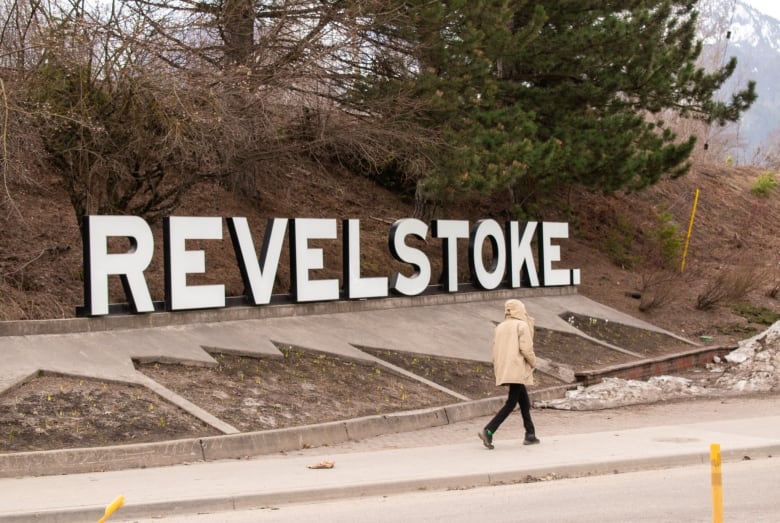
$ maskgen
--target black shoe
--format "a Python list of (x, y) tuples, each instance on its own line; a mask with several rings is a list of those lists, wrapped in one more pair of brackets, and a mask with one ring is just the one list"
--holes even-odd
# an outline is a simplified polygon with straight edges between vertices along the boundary
[(494, 447), (492, 443), (492, 436), (488, 433), (486, 429), (484, 429), (478, 433), (479, 438), (481, 439), (485, 447), (489, 449), (494, 449)]
[(524, 439), (523, 444), (526, 445), (538, 444), (541, 442), (540, 441), (535, 435), (531, 434), (527, 434)]

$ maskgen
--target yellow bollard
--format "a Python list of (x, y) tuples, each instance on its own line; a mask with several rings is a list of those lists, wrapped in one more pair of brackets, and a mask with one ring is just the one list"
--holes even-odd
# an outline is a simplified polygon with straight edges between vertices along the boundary
[(722, 480), (720, 445), (714, 442), (710, 447), (711, 476), (712, 488), (713, 518), (713, 523), (723, 523), (723, 503)]
[(124, 505), (124, 496), (120, 495), (115, 500), (111, 502), (105, 510), (104, 515), (98, 521), (98, 523), (103, 523), (117, 510)]
[(687, 257), (688, 247), (694, 221), (696, 210), (698, 202), (700, 190), (697, 187), (695, 194), (693, 205), (686, 237), (682, 256), (680, 272), (684, 272), (686, 257)]

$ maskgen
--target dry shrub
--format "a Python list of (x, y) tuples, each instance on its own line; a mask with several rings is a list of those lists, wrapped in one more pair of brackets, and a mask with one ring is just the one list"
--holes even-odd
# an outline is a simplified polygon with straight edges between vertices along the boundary
[(780, 280), (776, 279), (775, 279), (771, 286), (766, 292), (766, 296), (770, 298), (776, 299), (778, 295), (779, 292), (780, 294)]
[(63, 318), (69, 316), (60, 296), (45, 291), (27, 292), (0, 280), (0, 321), (23, 320), (28, 320), (44, 318)]
[(771, 268), (767, 270), (766, 279), (769, 285), (765, 292), (765, 296), (772, 299), (777, 299), (780, 292), (780, 261), (775, 260)]
[(685, 285), (684, 275), (679, 269), (679, 261), (682, 255), (683, 237), (679, 227), (674, 221), (672, 214), (663, 205), (661, 209), (655, 212), (653, 225), (644, 229), (644, 241), (640, 243), (639, 247), (641, 254), (638, 258), (641, 262), (640, 269), (640, 284), (641, 298), (639, 310), (645, 312), (662, 307), (672, 302), (678, 295), (677, 291)]
[(646, 271), (641, 274), (640, 292), (641, 296), (639, 310), (643, 312), (647, 312), (651, 310), (660, 308), (672, 302), (677, 298), (677, 294), (683, 283), (683, 275), (677, 271), (669, 270), (659, 269), (657, 270)]
[(733, 302), (743, 299), (750, 293), (758, 289), (761, 283), (765, 279), (760, 268), (753, 266), (743, 266), (720, 272), (717, 277), (709, 282), (702, 293), (697, 296), (696, 308), (700, 310), (711, 310), (717, 305), (724, 302)]

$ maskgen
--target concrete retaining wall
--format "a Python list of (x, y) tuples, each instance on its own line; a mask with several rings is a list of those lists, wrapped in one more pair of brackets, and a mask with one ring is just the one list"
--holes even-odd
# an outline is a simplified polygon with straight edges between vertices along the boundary
[(681, 371), (713, 362), (715, 357), (722, 358), (738, 346), (719, 346), (717, 347), (706, 347), (671, 355), (594, 370), (579, 372), (575, 374), (579, 385), (589, 386), (600, 382), (606, 377), (641, 380), (660, 375)]
[(575, 286), (508, 289), (486, 291), (427, 294), (411, 297), (397, 297), (377, 299), (290, 304), (275, 304), (259, 306), (239, 306), (216, 309), (141, 314), (113, 315), (89, 318), (68, 318), (62, 319), (6, 321), (0, 322), (0, 336), (20, 336), (48, 334), (64, 334), (124, 329), (134, 329), (230, 321), (255, 320), (259, 319), (358, 312), (399, 308), (463, 303), (518, 298), (571, 295), (578, 293)]

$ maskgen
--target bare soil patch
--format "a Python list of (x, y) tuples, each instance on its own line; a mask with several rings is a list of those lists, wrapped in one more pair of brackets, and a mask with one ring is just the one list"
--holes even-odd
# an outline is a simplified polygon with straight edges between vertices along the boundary
[[(380, 366), (349, 360), (326, 354), (288, 347), (283, 349), (281, 358), (254, 358), (224, 354), (214, 354), (219, 364), (214, 368), (187, 368), (181, 365), (145, 364), (138, 367), (140, 371), (243, 432), (298, 426), (440, 405), (457, 402), (455, 398), (412, 379), (394, 373)], [(182, 371), (188, 376), (182, 380)]]
[(150, 442), (189, 437), (215, 435), (219, 432), (143, 387), (117, 383), (61, 376), (44, 375), (36, 378), (0, 396), (0, 452), (34, 451)]
[(610, 349), (602, 345), (593, 342), (574, 334), (563, 333), (550, 330), (537, 328), (535, 335), (535, 354), (547, 360), (569, 366), (576, 371), (598, 368), (620, 364), (638, 360), (639, 358), (626, 353)]
[(562, 316), (565, 320), (588, 336), (640, 355), (645, 358), (650, 358), (682, 352), (695, 348), (695, 346), (663, 333), (646, 330), (626, 325), (600, 318), (581, 315), (569, 312)]

